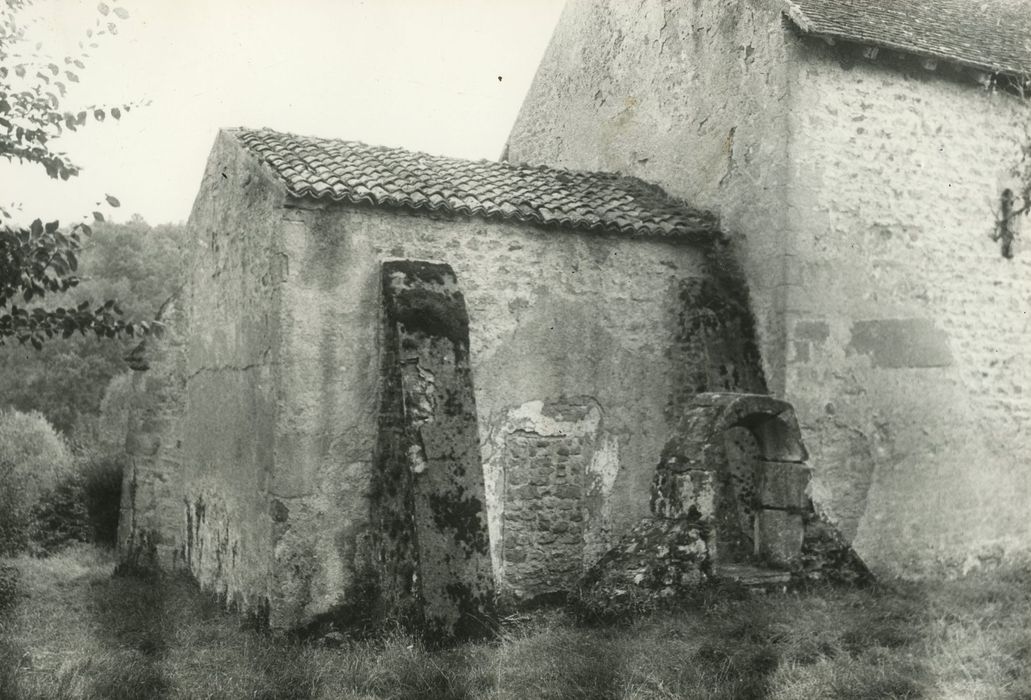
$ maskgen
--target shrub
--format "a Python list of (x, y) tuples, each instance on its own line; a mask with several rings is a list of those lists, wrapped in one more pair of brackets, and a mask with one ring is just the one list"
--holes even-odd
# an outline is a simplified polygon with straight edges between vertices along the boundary
[(44, 494), (52, 490), (73, 472), (72, 455), (64, 441), (42, 415), (36, 412), (24, 413), (13, 410), (0, 410), (0, 553), (14, 553), (24, 548), (27, 540), (32, 508)]
[(26, 497), (24, 484), (14, 473), (14, 462), (0, 456), (0, 556), (16, 553), (24, 548), (27, 542), (27, 529), (30, 503)]
[(81, 457), (76, 471), (68, 475), (52, 489), (44, 494), (32, 507), (29, 514), (28, 543), (32, 553), (39, 557), (55, 553), (67, 545), (79, 542), (92, 542), (113, 547), (117, 537), (123, 458), (119, 455), (90, 455)]
[(45, 494), (31, 507), (29, 533), (30, 549), (35, 556), (45, 556), (55, 553), (65, 546), (75, 542), (89, 542), (92, 537), (89, 514), (87, 510), (83, 476), (79, 474), (71, 474), (50, 491)]

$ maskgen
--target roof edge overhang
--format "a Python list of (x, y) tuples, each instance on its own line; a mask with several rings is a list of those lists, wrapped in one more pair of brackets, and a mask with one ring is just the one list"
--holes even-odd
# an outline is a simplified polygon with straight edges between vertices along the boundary
[(700, 212), (699, 223), (696, 227), (668, 231), (643, 229), (634, 227), (622, 228), (604, 224), (588, 225), (579, 222), (557, 221), (542, 222), (534, 218), (442, 206), (434, 207), (426, 205), (416, 206), (407, 203), (385, 202), (378, 201), (368, 196), (353, 198), (293, 192), (287, 188), (284, 206), (288, 208), (321, 211), (330, 211), (337, 208), (349, 208), (384, 212), (394, 215), (424, 217), (443, 220), (479, 221), (526, 226), (542, 230), (616, 237), (627, 239), (659, 241), (703, 247), (728, 243), (730, 239), (723, 230), (718, 216), (708, 211)]
[(966, 59), (945, 53), (926, 50), (873, 37), (819, 27), (793, 0), (781, 0), (784, 6), (783, 15), (804, 34), (811, 37), (851, 43), (884, 49), (925, 59), (931, 59), (980, 73), (1005, 76), (1022, 84), (1031, 83), (1031, 67), (1023, 67), (999, 64), (990, 64)]
[[(244, 127), (222, 127), (218, 133), (229, 138), (258, 165), (259, 169), (281, 187), (284, 195), (282, 207), (298, 209), (328, 210), (337, 207), (370, 208), (418, 216), (513, 223), (526, 225), (543, 230), (564, 231), (701, 246), (725, 243), (729, 237), (722, 231), (719, 216), (710, 211), (697, 209), (669, 194), (660, 186), (635, 177), (611, 172), (591, 172), (567, 171), (568, 176), (591, 175), (607, 180), (624, 182), (628, 191), (663, 198), (680, 210), (680, 223), (671, 225), (668, 219), (643, 223), (629, 218), (606, 219), (599, 215), (545, 207), (522, 207), (505, 205), (491, 209), (483, 202), (468, 204), (460, 198), (424, 199), (420, 201), (393, 196), (382, 188), (362, 187), (360, 191), (296, 187), (265, 158), (248, 146), (243, 136), (263, 131), (292, 138), (340, 141), (321, 137), (304, 137), (268, 129), (255, 130)], [(489, 163), (530, 170), (555, 171), (547, 166), (516, 166), (495, 161), (468, 161)], [(424, 155), (430, 158), (446, 158), (450, 157), (408, 152), (413, 155)], [(374, 147), (389, 150), (405, 150), (394, 147)]]

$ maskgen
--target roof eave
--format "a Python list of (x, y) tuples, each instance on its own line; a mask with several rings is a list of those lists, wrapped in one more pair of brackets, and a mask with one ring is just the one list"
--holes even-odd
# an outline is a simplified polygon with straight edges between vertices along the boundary
[(726, 242), (727, 238), (721, 227), (717, 216), (709, 212), (698, 212), (698, 225), (665, 230), (657, 226), (629, 227), (599, 222), (593, 225), (565, 220), (543, 221), (517, 214), (506, 215), (496, 212), (470, 211), (457, 210), (445, 207), (417, 206), (407, 203), (391, 203), (381, 202), (369, 197), (335, 197), (328, 194), (300, 193), (288, 191), (285, 204), (288, 208), (314, 210), (324, 210), (339, 207), (348, 207), (400, 213), (413, 216), (425, 216), (487, 221), (530, 226), (536, 228), (654, 240), (664, 240), (697, 245), (709, 245), (719, 242)]
[(987, 64), (937, 52), (921, 50), (917, 48), (879, 39), (823, 29), (810, 19), (798, 5), (790, 0), (782, 0), (784, 4), (783, 14), (805, 35), (816, 38), (837, 40), (889, 50), (913, 56), (935, 60), (983, 73), (996, 74), (1027, 81), (1031, 73), (1031, 69), (1015, 66)]

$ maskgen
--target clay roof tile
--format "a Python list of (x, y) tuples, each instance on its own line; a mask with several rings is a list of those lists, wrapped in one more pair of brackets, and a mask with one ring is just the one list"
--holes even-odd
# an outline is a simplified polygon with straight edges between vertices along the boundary
[(263, 129), (237, 129), (231, 131), (245, 149), (267, 165), (292, 196), (419, 209), (512, 220), (631, 235), (672, 236), (708, 240), (718, 237), (718, 222), (712, 214), (694, 209), (666, 195), (660, 188), (636, 179), (605, 173), (581, 172), (489, 161), (470, 161), (348, 141), (300, 136)]
[(1031, 74), (1031, 10), (1026, 0), (988, 0), (976, 2), (969, 0), (784, 0), (787, 16), (805, 33), (874, 45), (957, 63), (982, 70), (1020, 76)]

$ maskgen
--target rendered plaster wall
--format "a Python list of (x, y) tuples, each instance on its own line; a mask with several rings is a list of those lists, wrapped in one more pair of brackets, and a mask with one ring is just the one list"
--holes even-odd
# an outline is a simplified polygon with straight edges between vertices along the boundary
[(622, 0), (569, 0), (513, 129), (506, 148), (508, 160), (576, 169), (613, 171), (637, 176), (698, 207), (719, 213), (723, 229), (732, 237), (748, 281), (770, 390), (782, 391), (784, 366), (782, 302), (785, 268), (793, 253), (783, 234), (786, 228), (787, 122), (788, 101), (784, 37), (779, 4), (771, 0), (645, 0), (633, 3)]
[[(306, 572), (312, 612), (331, 606), (368, 546), (367, 496), (377, 433), (379, 354), (379, 274), (383, 260), (400, 258), (445, 262), (453, 268), (469, 315), (471, 364), (485, 476), (494, 571), (503, 572), (507, 488), (525, 488), (535, 479), (546, 513), (524, 522), (531, 532), (578, 539), (576, 554), (583, 568), (598, 558), (617, 535), (647, 512), (650, 480), (679, 397), (671, 380), (681, 364), (698, 360), (686, 354), (695, 346), (683, 339), (682, 287), (705, 273), (704, 254), (694, 246), (579, 233), (480, 220), (432, 218), (379, 209), (337, 207), (287, 209), (284, 235), (289, 263), (289, 283), (283, 289), (282, 361), (284, 410), (279, 416), (277, 464), (289, 466), (273, 475), (273, 492), (292, 499), (291, 514), (302, 510), (313, 525), (289, 543), (298, 557), (308, 557), (314, 569)], [(533, 447), (542, 464), (523, 463), (505, 484), (506, 463)], [(567, 531), (541, 521), (556, 518), (569, 511)], [(541, 592), (532, 586), (518, 592)]]
[(175, 502), (179, 520), (178, 546), (181, 560), (203, 587), (253, 613), (262, 615), (276, 605), (280, 592), (272, 559), (273, 534), (282, 509), (267, 496), (275, 449), (273, 428), (278, 398), (278, 298), (284, 267), (278, 241), (279, 215), (276, 207), (282, 196), (277, 186), (244, 156), (230, 135), (221, 133), (213, 148), (188, 226), (192, 243), (192, 262), (187, 305), (189, 321), (183, 375), (185, 402), (176, 440), (181, 447), (182, 489)]
[(1031, 111), (1025, 101), (953, 76), (944, 65), (930, 72), (917, 60), (883, 55), (871, 61), (852, 48), (807, 41), (797, 43), (791, 87), (791, 186), (787, 202), (796, 260), (784, 304), (789, 328), (786, 397), (795, 407), (817, 471), (817, 494), (867, 561), (879, 569), (911, 575), (968, 569), (1031, 548), (1031, 473), (1025, 457), (1031, 452), (1031, 367), (1025, 354), (1031, 343), (1031, 249), (1018, 238), (1013, 259), (1003, 259), (999, 244), (989, 240), (1002, 189), (1013, 186), (1008, 173), (1019, 162)]

